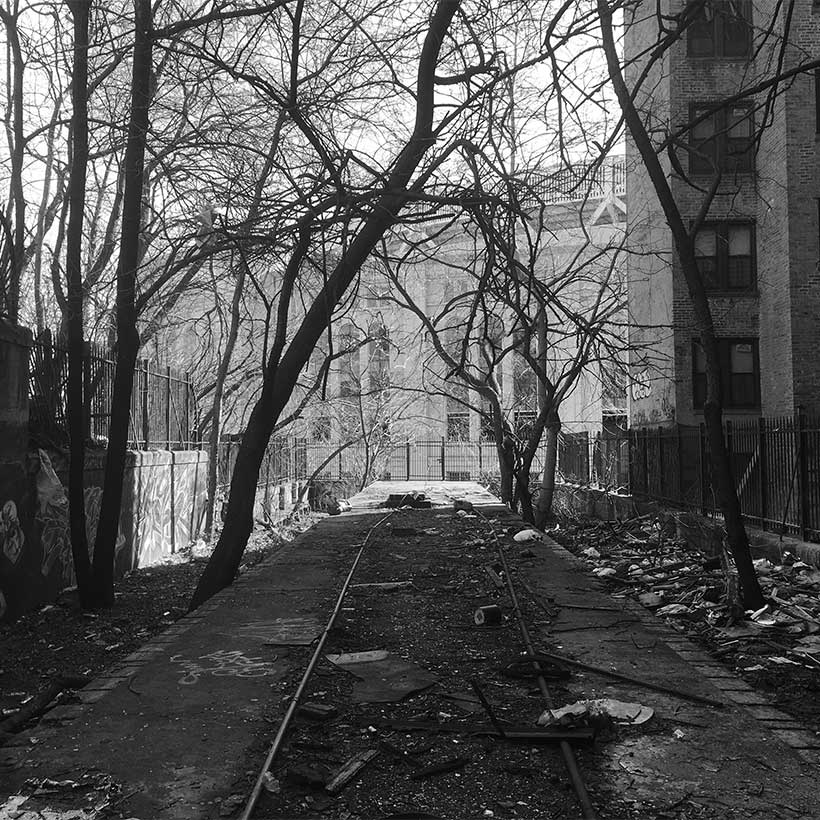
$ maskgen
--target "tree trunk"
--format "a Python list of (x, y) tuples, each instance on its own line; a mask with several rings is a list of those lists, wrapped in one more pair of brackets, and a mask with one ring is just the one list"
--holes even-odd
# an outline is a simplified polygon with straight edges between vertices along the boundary
[(711, 310), (695, 255), (694, 240), (686, 226), (644, 123), (635, 106), (633, 94), (624, 81), (612, 28), (612, 14), (607, 0), (597, 0), (602, 32), (602, 40), (611, 79), (627, 126), (648, 173), (672, 234), (692, 306), (706, 361), (707, 390), (704, 413), (712, 477), (727, 531), (727, 543), (736, 565), (744, 605), (749, 609), (759, 609), (765, 602), (755, 571), (723, 433), (719, 358)]
[(211, 537), (213, 532), (216, 491), (222, 403), (225, 382), (229, 369), (238, 333), (240, 317), (240, 305), (245, 279), (245, 263), (242, 259), (232, 298), (229, 331), (224, 352), (220, 361), (215, 383), (211, 427), (209, 439), (209, 458), (205, 530)]
[(540, 488), (537, 498), (535, 518), (536, 526), (540, 529), (544, 529), (546, 524), (553, 516), (552, 508), (555, 488), (555, 477), (557, 465), (558, 441), (561, 428), (561, 421), (556, 417), (546, 424), (545, 429), (546, 442), (543, 471)]
[[(404, 191), (419, 163), (432, 144), (435, 81), (434, 76), (442, 43), (460, 3), (456, 0), (439, 0), (435, 7), (419, 60), (416, 101), (416, 118), (413, 133), (397, 159), (385, 187), (386, 192), (376, 203), (370, 215), (333, 270), (280, 360), (272, 353), (264, 372), (262, 393), (252, 411), (239, 451), (232, 478), (225, 523), (217, 545), (200, 580), (190, 605), (192, 610), (233, 581), (252, 528), (253, 500), (262, 458), (274, 425), (290, 397), (300, 373), (330, 321), (332, 312), (389, 226), (395, 223), (408, 198)], [(277, 336), (284, 338), (286, 327), (277, 327)], [(287, 311), (280, 313), (280, 323), (287, 323)]]
[(66, 256), (68, 311), (68, 370), (67, 407), (70, 447), (68, 491), (71, 549), (80, 601), (83, 608), (92, 607), (91, 568), (87, 538), (84, 487), (86, 423), (83, 364), (84, 354), (82, 265), (82, 250), (88, 144), (87, 83), (88, 75), (88, 41), (90, 0), (72, 0), (68, 4), (73, 16), (72, 118), (71, 123), (71, 165), (69, 183), (70, 210), (66, 240)]
[(124, 164), (124, 189), (120, 249), (117, 276), (116, 311), (117, 333), (116, 365), (102, 499), (94, 553), (93, 571), (95, 599), (98, 606), (113, 605), (113, 580), (116, 542), (118, 537), (134, 371), (139, 349), (135, 304), (137, 273), (140, 255), (144, 158), (149, 120), (152, 57), (151, 8), (150, 0), (135, 0), (135, 32), (131, 94), (131, 108)]

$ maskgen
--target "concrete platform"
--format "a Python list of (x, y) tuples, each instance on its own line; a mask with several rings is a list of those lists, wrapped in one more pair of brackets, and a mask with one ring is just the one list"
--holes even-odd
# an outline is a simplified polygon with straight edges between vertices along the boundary
[(499, 505), (500, 501), (481, 485), (472, 481), (376, 481), (348, 500), (354, 510), (381, 508), (390, 494), (423, 493), (434, 507), (450, 507), (455, 499), (463, 499), (477, 505)]
[[(442, 509), (454, 494), (479, 504), (496, 502), (488, 492), (466, 482), (379, 482), (355, 498), (355, 511), (323, 520), (289, 546), (274, 562), (264, 563), (80, 693), (81, 704), (61, 707), (0, 752), (0, 820), (87, 820), (117, 817), (145, 820), (189, 820), (236, 816), (310, 654), (309, 643), (323, 628), (343, 578), (361, 542), (381, 514), (370, 509), (390, 493), (416, 489), (430, 496), (439, 509), (396, 512), (396, 522), (418, 533), (403, 540), (380, 538), (376, 547), (383, 580), (410, 579), (413, 588), (360, 600), (358, 617), (374, 617), (381, 606), (377, 638), (388, 644), (410, 603), (424, 608), (426, 599), (451, 616), (452, 624), (437, 622), (457, 635), (466, 657), (453, 659), (454, 673), (469, 665), (472, 674), (496, 675), (493, 656), (518, 652), (519, 640), (512, 622), (492, 633), (463, 627), (480, 597), (506, 594), (493, 589), (483, 568), (493, 560), (494, 545), (481, 518), (456, 517)], [(595, 791), (600, 819), (659, 815), (614, 812), (611, 794), (633, 805), (668, 805), (667, 818), (818, 818), (816, 779), (820, 743), (666, 625), (638, 607), (609, 597), (576, 559), (552, 541), (517, 544), (510, 537), (522, 524), (498, 511), (497, 526), (514, 574), (530, 591), (520, 592), (539, 646), (551, 646), (576, 659), (726, 703), (721, 709), (581, 670), (567, 685), (569, 698), (606, 696), (652, 704), (657, 720), (651, 732), (631, 731), (583, 758), (582, 765)], [(420, 620), (413, 645), (398, 642), (420, 664), (436, 651)], [(497, 816), (567, 819), (571, 816), (548, 807), (551, 787), (534, 791), (546, 802), (532, 814), (508, 812)], [(353, 813), (334, 804), (324, 813), (301, 812), (287, 817), (384, 817)], [(358, 731), (349, 715), (341, 715), (354, 741), (371, 742), (368, 728)], [(47, 780), (80, 784), (49, 787), (32, 797), (33, 785)], [(345, 651), (375, 647), (357, 644), (351, 626), (345, 634)], [(502, 779), (492, 784), (507, 801), (514, 786)], [(379, 578), (375, 562), (362, 578), (371, 584)], [(429, 782), (417, 787), (436, 806)], [(463, 818), (483, 815), (470, 813), (466, 798)], [(490, 749), (484, 765), (494, 765)]]

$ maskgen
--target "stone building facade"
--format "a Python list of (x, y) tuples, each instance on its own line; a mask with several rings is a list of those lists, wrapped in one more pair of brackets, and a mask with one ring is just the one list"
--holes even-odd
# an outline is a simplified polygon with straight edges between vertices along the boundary
[[(665, 173), (685, 221), (695, 220), (718, 169), (721, 181), (695, 242), (723, 355), (724, 407), (728, 418), (790, 415), (797, 412), (820, 413), (820, 72), (796, 73), (775, 96), (767, 96), (765, 82), (772, 77), (781, 56), (783, 73), (820, 56), (820, 7), (816, 2), (794, 3), (790, 33), (784, 38), (784, 8), (772, 0), (707, 0), (697, 11), (685, 34), (649, 71), (638, 98), (640, 109), (654, 136), (681, 130), (677, 169), (664, 152)], [(690, 302), (663, 212), (632, 140), (627, 141), (627, 205), (631, 252), (628, 263), (632, 342), (647, 347), (631, 354), (630, 423), (634, 426), (671, 423), (696, 424), (702, 421), (704, 374)], [(659, 39), (659, 19), (655, 4), (638, 4), (627, 17), (624, 39), (627, 81), (632, 85), (645, 66), (645, 51)], [(662, 0), (659, 11), (672, 16), (684, 11), (687, 0)], [(733, 102), (706, 116), (707, 110), (734, 97)], [(758, 94), (744, 94), (757, 85)]]

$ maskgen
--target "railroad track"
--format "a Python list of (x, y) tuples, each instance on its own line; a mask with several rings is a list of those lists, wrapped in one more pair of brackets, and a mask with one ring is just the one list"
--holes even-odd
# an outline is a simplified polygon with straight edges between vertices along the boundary
[[(348, 595), (354, 578), (376, 534), (398, 510), (394, 510), (379, 519), (366, 533), (349, 568), (330, 615), (321, 633), (269, 747), (241, 815), (241, 820), (252, 820), (270, 772), (280, 756), (295, 715), (304, 697), (324, 651), (329, 636), (336, 623)], [(520, 604), (519, 594), (500, 539), (493, 522), (476, 508), (472, 511), (479, 516), (498, 555), (498, 561), (503, 570), (503, 581), (522, 641), (524, 658), (535, 657), (537, 653), (532, 641), (530, 630)], [(560, 740), (557, 744), (571, 785), (576, 795), (580, 816), (587, 820), (595, 820), (597, 816), (578, 765), (573, 745), (567, 740)], [(529, 664), (546, 708), (552, 708), (553, 702), (541, 660), (533, 659)], [(506, 737), (504, 727), (496, 721), (492, 708), (483, 696), (479, 687), (474, 683), (476, 693), (480, 699), (488, 716), (502, 738)]]

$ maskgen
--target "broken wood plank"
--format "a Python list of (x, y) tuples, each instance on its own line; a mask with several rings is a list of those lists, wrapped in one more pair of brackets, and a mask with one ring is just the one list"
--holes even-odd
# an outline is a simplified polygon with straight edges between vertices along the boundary
[(379, 752), (376, 750), (366, 750), (366, 751), (358, 753), (352, 757), (332, 775), (330, 782), (326, 785), (325, 790), (330, 794), (335, 794), (342, 790)]

